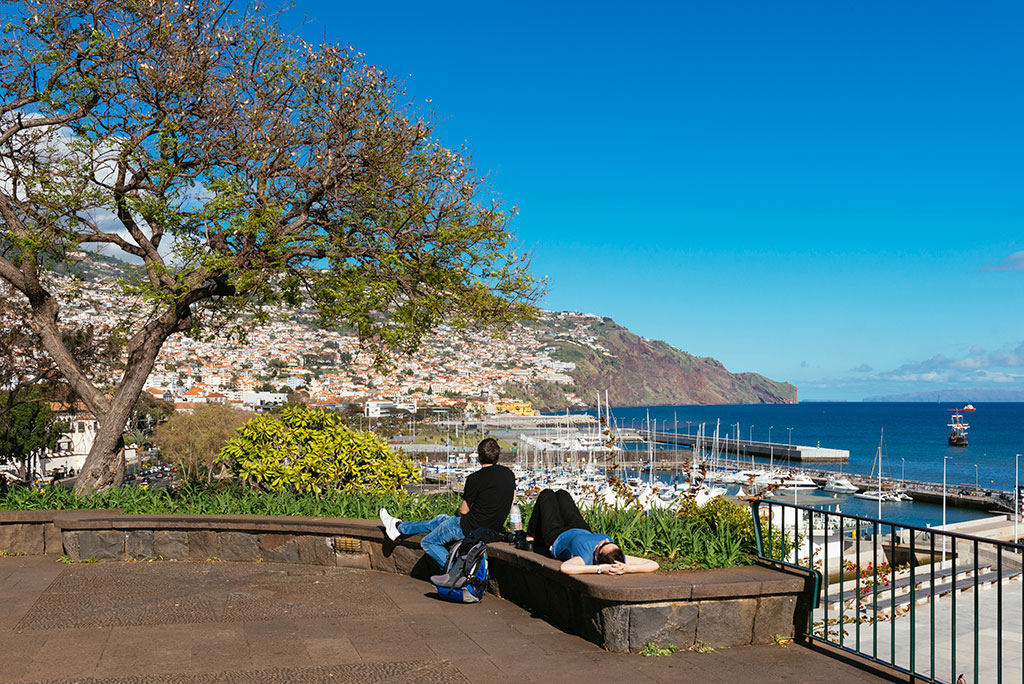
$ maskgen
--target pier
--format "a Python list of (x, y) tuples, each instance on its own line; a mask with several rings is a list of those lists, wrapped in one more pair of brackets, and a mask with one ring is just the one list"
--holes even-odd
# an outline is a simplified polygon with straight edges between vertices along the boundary
[(726, 438), (719, 438), (716, 445), (713, 437), (682, 434), (674, 432), (655, 432), (651, 434), (645, 431), (627, 430), (620, 430), (617, 436), (624, 441), (647, 441), (650, 437), (656, 444), (711, 451), (714, 445), (718, 452), (732, 454), (742, 458), (750, 456), (794, 462), (845, 462), (849, 460), (849, 450), (825, 448), (819, 446), (793, 445), (789, 444)]

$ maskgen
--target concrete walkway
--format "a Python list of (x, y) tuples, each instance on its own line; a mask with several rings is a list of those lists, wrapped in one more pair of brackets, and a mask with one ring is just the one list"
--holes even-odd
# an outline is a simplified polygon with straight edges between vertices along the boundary
[(489, 595), (478, 605), (454, 605), (434, 598), (428, 584), (407, 577), (372, 571), (271, 564), (159, 562), (62, 564), (53, 556), (0, 557), (0, 682), (152, 683), (316, 682), (572, 682), (621, 681), (633, 684), (682, 681), (835, 684), (900, 681), (831, 653), (795, 645), (734, 648), (706, 654), (687, 652), (664, 657), (614, 654), (564, 632), (514, 605)]

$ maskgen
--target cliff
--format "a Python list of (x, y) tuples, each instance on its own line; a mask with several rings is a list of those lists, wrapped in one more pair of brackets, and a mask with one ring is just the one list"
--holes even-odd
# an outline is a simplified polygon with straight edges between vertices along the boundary
[[(540, 327), (552, 348), (551, 357), (574, 365), (564, 372), (572, 378), (577, 396), (587, 405), (595, 404), (597, 393), (607, 389), (611, 403), (618, 406), (694, 404), (797, 403), (797, 388), (791, 384), (775, 381), (755, 373), (731, 373), (715, 358), (693, 356), (662, 341), (644, 339), (608, 318), (582, 314), (557, 313), (545, 315), (538, 321), (526, 325)], [(524, 386), (522, 393), (546, 410), (564, 409), (564, 400), (560, 406), (553, 388), (541, 384), (534, 387)]]

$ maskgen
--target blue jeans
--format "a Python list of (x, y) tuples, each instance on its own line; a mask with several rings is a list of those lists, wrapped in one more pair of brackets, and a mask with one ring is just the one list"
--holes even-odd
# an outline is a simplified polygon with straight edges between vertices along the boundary
[(462, 530), (459, 517), (441, 514), (430, 520), (424, 521), (400, 522), (397, 527), (398, 531), (404, 535), (427, 533), (419, 543), (424, 551), (438, 563), (439, 567), (443, 570), (447, 562), (448, 554), (447, 546), (455, 541), (462, 540), (465, 536)]

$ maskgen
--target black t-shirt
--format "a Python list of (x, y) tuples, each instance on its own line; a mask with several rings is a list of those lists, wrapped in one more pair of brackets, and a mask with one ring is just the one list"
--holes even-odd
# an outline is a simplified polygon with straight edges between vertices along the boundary
[(515, 495), (515, 475), (507, 467), (495, 464), (481, 468), (466, 478), (463, 497), (469, 507), (469, 512), (460, 518), (460, 525), (464, 534), (468, 534), (478, 528), (487, 528), (500, 532), (504, 530), (504, 524), (510, 510)]

